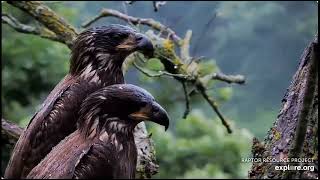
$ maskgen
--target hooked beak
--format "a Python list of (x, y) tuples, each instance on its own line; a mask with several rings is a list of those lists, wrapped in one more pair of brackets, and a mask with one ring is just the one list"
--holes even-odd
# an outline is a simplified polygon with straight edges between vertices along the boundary
[(136, 50), (144, 54), (145, 57), (149, 59), (153, 57), (154, 55), (154, 48), (152, 43), (147, 36), (146, 36), (142, 34), (138, 33), (136, 39), (137, 44), (137, 48)]
[(169, 125), (169, 117), (167, 113), (159, 104), (155, 103), (152, 106), (152, 108), (143, 108), (140, 110), (136, 112), (130, 114), (129, 117), (136, 120), (143, 121), (151, 121), (160, 125), (162, 125), (165, 127), (165, 131), (168, 129)]

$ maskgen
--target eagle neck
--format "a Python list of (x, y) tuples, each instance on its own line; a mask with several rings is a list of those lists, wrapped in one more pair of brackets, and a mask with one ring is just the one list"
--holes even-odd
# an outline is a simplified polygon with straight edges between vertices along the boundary
[[(87, 64), (86, 65), (80, 64), (76, 66), (76, 65), (71, 66), (70, 68), (70, 73), (83, 79), (89, 82), (92, 82), (100, 84), (103, 86), (105, 86), (113, 84), (120, 84), (124, 83), (124, 79), (122, 71), (122, 66), (123, 62), (126, 58), (121, 56), (115, 55), (111, 55), (108, 53), (98, 53), (94, 56), (86, 56), (82, 58), (84, 60), (77, 61), (83, 63), (87, 62)], [(73, 67), (78, 67), (75, 69), (71, 69)]]
[[(110, 128), (106, 128), (104, 132), (108, 134), (108, 137), (109, 143), (113, 144), (117, 153), (115, 155), (116, 161), (118, 162), (115, 166), (116, 171), (115, 169), (113, 176), (116, 178), (135, 178), (135, 172), (137, 161), (137, 149), (135, 144), (133, 132), (134, 126), (129, 125), (125, 124), (128, 129), (129, 127), (128, 131), (124, 131), (118, 130), (120, 128), (107, 126)], [(121, 122), (117, 122), (118, 127), (121, 126)], [(115, 125), (110, 125), (113, 126)]]
[[(135, 123), (129, 124), (122, 120), (110, 120), (108, 121), (107, 121), (104, 127), (108, 133), (112, 133), (118, 135), (122, 137), (126, 136), (129, 136), (133, 134), (133, 131), (136, 125)], [(128, 138), (130, 137), (126, 137)]]

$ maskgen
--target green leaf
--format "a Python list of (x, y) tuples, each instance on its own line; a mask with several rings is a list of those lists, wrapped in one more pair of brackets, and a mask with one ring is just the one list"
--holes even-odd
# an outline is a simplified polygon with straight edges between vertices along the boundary
[(217, 71), (218, 69), (218, 68), (216, 64), (214, 59), (209, 59), (209, 60), (201, 62), (200, 64), (199, 62), (199, 72), (200, 76), (204, 76), (205, 75), (210, 74)]
[(218, 91), (219, 96), (223, 101), (227, 101), (228, 100), (232, 97), (233, 91), (231, 87), (222, 87), (224, 88), (219, 88)]
[(156, 58), (152, 58), (148, 60), (146, 64), (146, 67), (151, 70), (156, 71), (160, 71), (164, 70), (164, 67), (160, 60)]

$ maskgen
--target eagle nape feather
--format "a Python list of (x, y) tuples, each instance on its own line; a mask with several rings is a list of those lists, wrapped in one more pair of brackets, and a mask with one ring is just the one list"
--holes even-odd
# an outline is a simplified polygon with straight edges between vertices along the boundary
[(152, 56), (153, 52), (153, 46), (150, 40), (145, 36), (129, 27), (121, 25), (109, 25), (107, 26), (94, 27), (81, 32), (74, 41), (71, 50), (70, 67), (69, 72), (54, 88), (43, 103), (41, 107), (35, 114), (30, 121), (26, 129), (20, 137), (13, 150), (4, 177), (7, 178), (25, 178), (32, 168), (38, 164), (51, 150), (55, 146), (62, 140), (76, 130), (76, 124), (81, 102), (91, 93), (103, 87), (115, 84), (121, 84), (125, 83), (121, 67), (126, 57), (135, 51), (139, 51), (148, 56)]
[(148, 92), (143, 89), (133, 85), (127, 84), (118, 84), (102, 88), (91, 94), (82, 102), (81, 107), (77, 130), (62, 141), (30, 172), (27, 178), (98, 178), (104, 177), (113, 178), (135, 178), (136, 165), (137, 161), (137, 150), (134, 140), (133, 131), (136, 125), (142, 121), (152, 121), (168, 128), (169, 122), (169, 118), (167, 113), (155, 100)]

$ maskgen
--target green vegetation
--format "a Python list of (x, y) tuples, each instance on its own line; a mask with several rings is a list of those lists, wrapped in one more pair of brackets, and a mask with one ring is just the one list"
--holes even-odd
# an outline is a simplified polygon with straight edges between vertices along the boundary
[(164, 132), (163, 128), (156, 126), (149, 128), (149, 130), (155, 142), (157, 159), (160, 165), (160, 173), (154, 177), (167, 178), (173, 177), (182, 178), (247, 178), (247, 171), (251, 164), (241, 162), (241, 157), (248, 157), (249, 155), (251, 144), (252, 134), (244, 129), (237, 130), (231, 135), (227, 134), (223, 126), (218, 123), (212, 123), (215, 122), (219, 122), (219, 120), (210, 118), (204, 116), (201, 110), (196, 109), (189, 115), (187, 119), (179, 119), (176, 125), (174, 132)]
[[(246, 178), (250, 164), (240, 162), (242, 157), (248, 157), (250, 152), (252, 136), (263, 138), (275, 119), (280, 107), (281, 99), (297, 67), (298, 60), (307, 42), (311, 40), (317, 29), (318, 15), (317, 6), (312, 2), (190, 2), (186, 3), (176, 2), (169, 2), (164, 6), (157, 13), (153, 12), (151, 2), (137, 2), (125, 8), (130, 15), (141, 17), (151, 17), (169, 26), (182, 37), (189, 28), (194, 32), (191, 41), (191, 56), (205, 56), (201, 63), (200, 70), (203, 75), (218, 69), (227, 74), (243, 74), (247, 79), (246, 86), (231, 85), (215, 81), (209, 85), (210, 89), (209, 93), (214, 97), (235, 130), (234, 134), (228, 135), (217, 116), (210, 108), (207, 103), (196, 94), (191, 97), (191, 105), (192, 111), (187, 119), (181, 119), (185, 106), (183, 91), (181, 85), (174, 80), (166, 77), (156, 78), (147, 77), (131, 67), (126, 75), (126, 82), (138, 85), (151, 92), (156, 98), (168, 111), (171, 118), (171, 124), (168, 132), (164, 132), (163, 128), (156, 126), (147, 127), (156, 146), (157, 159), (160, 166), (160, 172), (153, 178)], [(51, 90), (64, 76), (68, 71), (70, 50), (64, 45), (31, 35), (27, 35), (16, 32), (3, 23), (2, 28), (2, 117), (25, 126)], [(124, 6), (119, 2), (56, 2), (47, 4), (69, 22), (79, 28), (81, 23), (98, 13), (101, 7), (113, 8), (124, 12)], [(26, 14), (2, 2), (2, 11), (11, 13), (26, 25), (34, 21)], [(152, 59), (145, 65), (151, 70), (163, 70), (163, 65), (156, 59)], [(112, 18), (103, 18), (92, 26), (114, 23), (125, 23)], [(9, 148), (5, 147), (2, 156), (2, 175), (8, 159)], [(205, 26), (216, 11), (218, 15), (212, 23)]]

